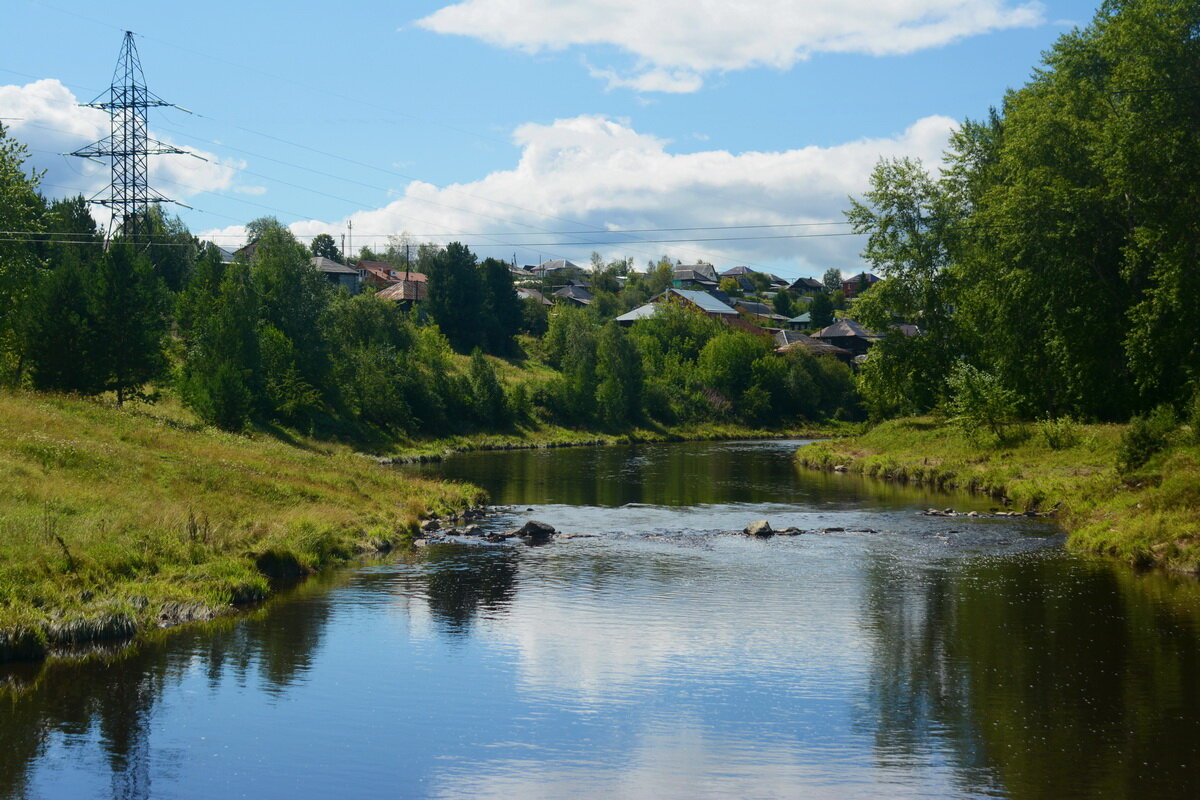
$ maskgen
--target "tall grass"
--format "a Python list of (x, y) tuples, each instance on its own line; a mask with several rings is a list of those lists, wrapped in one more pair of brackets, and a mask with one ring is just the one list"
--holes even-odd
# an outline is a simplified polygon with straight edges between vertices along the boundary
[(272, 575), (310, 572), (370, 550), (388, 547), (412, 530), (420, 517), (460, 507), (482, 499), (475, 488), (403, 475), (337, 444), (229, 434), (204, 427), (176, 405), (111, 407), (101, 403), (40, 394), (0, 394), (0, 660), (43, 655), (51, 647), (130, 635), (133, 630), (216, 615), (234, 605), (266, 597)]

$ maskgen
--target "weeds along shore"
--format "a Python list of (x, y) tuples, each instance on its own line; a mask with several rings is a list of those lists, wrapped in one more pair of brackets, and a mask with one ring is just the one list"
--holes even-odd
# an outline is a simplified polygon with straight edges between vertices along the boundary
[(1186, 428), (1164, 435), (1159, 446), (1146, 453), (1144, 462), (1132, 466), (1128, 457), (1131, 425), (1033, 424), (1016, 428), (1002, 441), (926, 417), (887, 421), (860, 435), (820, 442), (797, 450), (797, 462), (806, 468), (852, 472), (884, 479), (985, 493), (1022, 510), (1055, 511), (1073, 549), (1121, 558), (1138, 567), (1154, 566), (1177, 572), (1200, 574), (1200, 445)]

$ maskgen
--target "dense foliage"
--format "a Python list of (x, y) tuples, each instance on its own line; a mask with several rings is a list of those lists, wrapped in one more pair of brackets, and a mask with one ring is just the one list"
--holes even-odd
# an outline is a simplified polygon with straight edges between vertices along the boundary
[(1063, 36), (1025, 87), (1011, 92), (987, 120), (966, 122), (955, 135), (940, 175), (931, 175), (918, 163), (906, 160), (881, 161), (872, 178), (872, 190), (847, 213), (856, 230), (869, 235), (864, 257), (886, 279), (854, 305), (857, 318), (876, 330), (901, 320), (920, 324), (923, 337), (891, 337), (874, 349), (862, 372), (861, 388), (873, 412), (880, 416), (928, 410), (952, 399), (955, 362), (966, 362), (1008, 393), (1025, 418), (1071, 414), (1085, 419), (1122, 420), (1166, 403), (1182, 408), (1200, 387), (1200, 58), (1200, 4), (1175, 0), (1108, 0), (1090, 26)]

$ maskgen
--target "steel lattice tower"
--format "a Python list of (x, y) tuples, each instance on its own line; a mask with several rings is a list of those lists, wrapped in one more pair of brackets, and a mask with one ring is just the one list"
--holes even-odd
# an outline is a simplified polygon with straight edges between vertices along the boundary
[(148, 91), (132, 31), (126, 31), (111, 87), (85, 106), (106, 110), (110, 116), (110, 136), (70, 154), (88, 158), (109, 158), (111, 162), (111, 181), (108, 198), (91, 200), (111, 208), (110, 237), (119, 231), (134, 240), (144, 232), (145, 215), (151, 203), (173, 202), (148, 186), (148, 161), (150, 155), (171, 154), (186, 154), (184, 150), (151, 139), (148, 134), (147, 113), (149, 108), (173, 106)]

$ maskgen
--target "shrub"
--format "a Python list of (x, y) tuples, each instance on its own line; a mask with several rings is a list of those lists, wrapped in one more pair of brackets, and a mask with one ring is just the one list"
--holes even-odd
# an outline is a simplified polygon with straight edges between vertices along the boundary
[(1157, 406), (1148, 416), (1134, 416), (1121, 439), (1118, 451), (1118, 470), (1123, 473), (1128, 473), (1144, 465), (1154, 455), (1166, 447), (1170, 436), (1178, 424), (1174, 410), (1168, 405)]
[(1001, 440), (1005, 440), (1008, 427), (1017, 420), (1017, 404), (1016, 395), (1001, 384), (1000, 380), (993, 374), (976, 368), (963, 361), (954, 366), (948, 381), (950, 392), (949, 408), (951, 421), (971, 434), (985, 428)]
[(1069, 415), (1053, 419), (1049, 418), (1041, 421), (1037, 425), (1038, 433), (1044, 440), (1049, 448), (1053, 450), (1068, 449), (1078, 444), (1081, 438), (1078, 423)]

